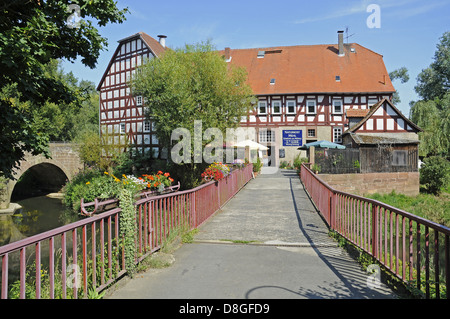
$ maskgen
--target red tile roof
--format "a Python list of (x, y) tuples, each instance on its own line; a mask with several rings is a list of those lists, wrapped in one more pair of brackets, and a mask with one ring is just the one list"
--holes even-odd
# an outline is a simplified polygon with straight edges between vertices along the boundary
[(349, 117), (358, 117), (362, 118), (366, 116), (369, 111), (369, 109), (348, 109), (346, 112), (346, 116)]
[[(248, 74), (249, 82), (255, 94), (262, 95), (305, 93), (391, 93), (395, 91), (388, 74), (381, 55), (355, 43), (344, 45), (345, 51), (345, 56), (338, 56), (338, 44), (324, 45), (305, 45), (247, 49), (227, 49), (219, 52), (223, 55), (229, 52), (231, 59), (231, 64), (246, 67)], [(258, 52), (265, 51), (264, 58), (258, 58)], [(275, 79), (275, 85), (270, 84), (270, 79)], [(336, 76), (340, 76), (340, 81), (336, 81)]]

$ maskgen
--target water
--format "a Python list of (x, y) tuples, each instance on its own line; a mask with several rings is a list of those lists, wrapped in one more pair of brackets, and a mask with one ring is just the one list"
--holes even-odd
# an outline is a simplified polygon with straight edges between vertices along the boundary
[(79, 219), (77, 215), (63, 204), (61, 199), (44, 196), (40, 196), (17, 201), (17, 203), (23, 207), (11, 215), (4, 214), (0, 215), (0, 246), (53, 229), (57, 228), (75, 221)]

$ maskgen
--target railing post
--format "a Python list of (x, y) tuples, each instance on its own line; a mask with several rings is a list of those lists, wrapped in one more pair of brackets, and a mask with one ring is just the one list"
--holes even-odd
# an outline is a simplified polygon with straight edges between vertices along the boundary
[(377, 245), (378, 247), (377, 240), (378, 225), (377, 214), (377, 210), (378, 206), (374, 204), (372, 204), (372, 256), (376, 258), (377, 256)]

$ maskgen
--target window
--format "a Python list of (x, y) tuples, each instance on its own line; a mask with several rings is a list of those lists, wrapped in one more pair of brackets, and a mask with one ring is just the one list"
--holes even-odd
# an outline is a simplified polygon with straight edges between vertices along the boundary
[(333, 114), (342, 114), (343, 110), (342, 109), (342, 100), (333, 100)]
[(335, 76), (335, 78), (336, 82), (340, 82), (341, 79), (339, 75)]
[(316, 101), (314, 100), (308, 100), (306, 103), (307, 110), (307, 114), (316, 114)]
[(142, 100), (143, 102), (142, 97), (143, 96), (137, 96), (136, 99), (136, 104), (137, 106), (141, 106), (142, 104)]
[(287, 101), (287, 113), (290, 114), (295, 114), (296, 112), (296, 105), (295, 101)]
[(265, 54), (265, 51), (258, 51), (257, 59), (258, 58), (264, 58)]
[(308, 129), (307, 133), (308, 135), (308, 137), (315, 137), (316, 135), (316, 130), (314, 129)]
[(281, 112), (281, 101), (272, 101), (272, 109), (273, 107), (272, 113), (275, 114), (280, 114)]
[(120, 123), (120, 134), (125, 134), (126, 127), (125, 123)]
[(150, 132), (151, 130), (151, 122), (149, 121), (144, 121), (144, 132)]
[(259, 142), (264, 143), (271, 142), (275, 142), (275, 132), (268, 130), (263, 130), (259, 131)]
[(393, 152), (392, 165), (395, 166), (406, 166), (407, 164), (407, 151), (405, 150), (394, 150)]
[(267, 114), (267, 102), (265, 101), (259, 101), (258, 104), (258, 114)]
[(271, 78), (270, 83), (272, 85), (276, 84), (275, 83), (275, 78)]
[(342, 143), (342, 128), (338, 127), (339, 128), (333, 128), (333, 142), (336, 143)]

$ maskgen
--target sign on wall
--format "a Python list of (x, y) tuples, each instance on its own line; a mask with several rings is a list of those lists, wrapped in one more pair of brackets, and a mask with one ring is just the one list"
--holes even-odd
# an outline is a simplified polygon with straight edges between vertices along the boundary
[(302, 130), (283, 130), (282, 136), (283, 140), (283, 146), (302, 146)]

